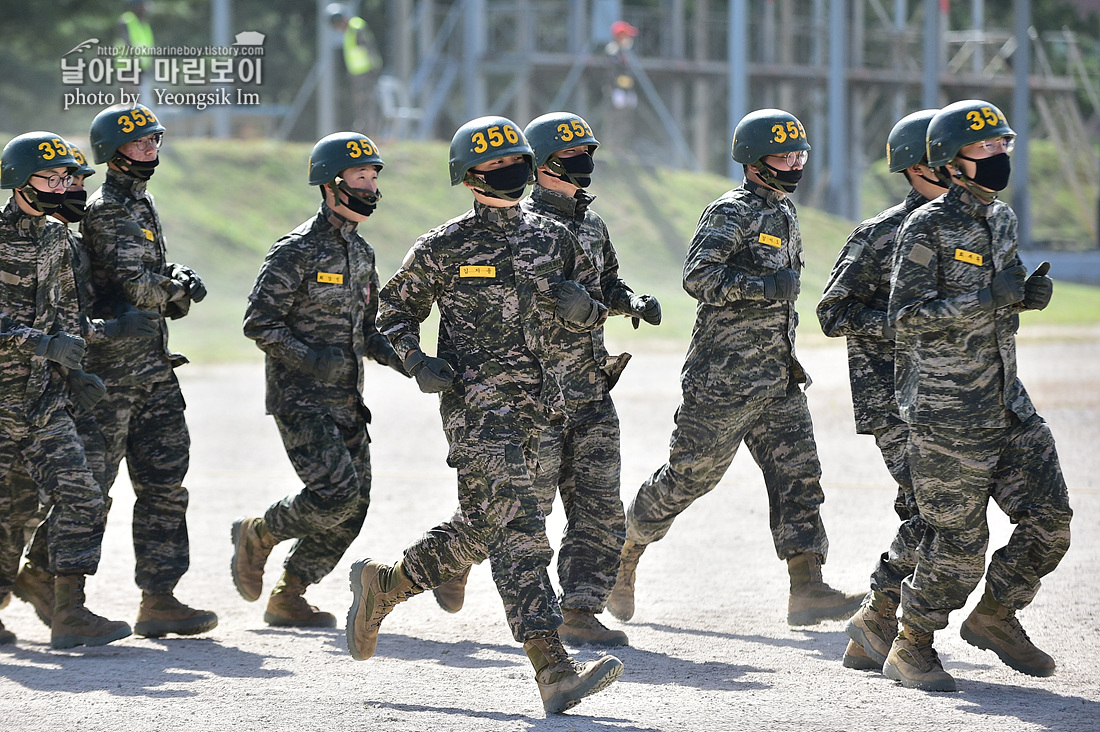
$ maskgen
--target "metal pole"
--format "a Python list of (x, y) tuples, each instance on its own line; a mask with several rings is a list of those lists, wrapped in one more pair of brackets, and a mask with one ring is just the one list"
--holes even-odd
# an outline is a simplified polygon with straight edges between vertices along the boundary
[(466, 0), (465, 27), (465, 52), (463, 60), (463, 82), (466, 93), (466, 118), (473, 119), (488, 114), (487, 105), (487, 86), (485, 78), (480, 69), (480, 62), (484, 52), (486, 31), (485, 26), (485, 0)]
[(335, 93), (333, 53), (333, 32), (326, 12), (327, 0), (317, 0), (317, 32), (316, 36), (318, 64), (317, 107), (317, 138), (322, 137), (335, 131)]
[[(213, 0), (211, 11), (211, 36), (213, 45), (220, 47), (228, 47), (230, 43), (231, 11), (230, 0)], [(226, 106), (220, 105), (212, 106), (213, 114), (213, 137), (221, 139), (228, 138), (231, 133), (231, 120), (230, 111)]]
[[(748, 0), (729, 0), (728, 21), (728, 58), (729, 68), (728, 139), (732, 141), (734, 131), (738, 122), (748, 113)], [(738, 179), (742, 176), (738, 164), (729, 157), (728, 164), (728, 173), (731, 178)]]
[(940, 50), (941, 24), (941, 13), (946, 14), (946, 0), (924, 0), (924, 15), (923, 62), (924, 67), (922, 97), (922, 107), (927, 108), (936, 108), (940, 106), (939, 99), (939, 79), (942, 60)]
[(1013, 113), (1012, 126), (1017, 134), (1015, 151), (1013, 155), (1013, 177), (1015, 181), (1013, 188), (1012, 205), (1018, 219), (1018, 245), (1022, 250), (1031, 246), (1031, 217), (1029, 187), (1030, 90), (1029, 86), (1030, 66), (1030, 47), (1031, 0), (1014, 0), (1014, 9), (1016, 48), (1013, 58), (1013, 67), (1015, 75), (1015, 86), (1013, 94)]
[(846, 136), (847, 126), (847, 112), (846, 53), (848, 40), (847, 25), (847, 0), (831, 0), (829, 4), (829, 40), (828, 63), (829, 67), (827, 112), (828, 116), (826, 152), (829, 182), (826, 198), (826, 209), (831, 213), (850, 218), (848, 189), (849, 161)]

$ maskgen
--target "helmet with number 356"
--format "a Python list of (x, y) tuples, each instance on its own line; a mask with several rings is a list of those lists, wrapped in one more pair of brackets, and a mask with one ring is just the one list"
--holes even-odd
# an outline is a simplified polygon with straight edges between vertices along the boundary
[(381, 158), (377, 146), (366, 136), (356, 132), (337, 132), (324, 137), (315, 144), (309, 157), (309, 185), (315, 186), (324, 185), (336, 179), (343, 170), (364, 165), (374, 165), (381, 169), (385, 164)]
[(90, 140), (92, 147), (94, 163), (99, 164), (111, 161), (120, 146), (151, 134), (165, 132), (165, 128), (150, 109), (143, 105), (116, 105), (103, 110), (92, 121), (90, 131)]
[(45, 131), (36, 131), (19, 135), (8, 142), (3, 149), (0, 164), (0, 188), (9, 189), (22, 188), (27, 184), (31, 176), (40, 171), (63, 167), (68, 169), (68, 173), (76, 173), (80, 166), (67, 143), (60, 135)]
[(927, 134), (927, 151), (928, 165), (933, 168), (952, 163), (961, 148), (973, 143), (1000, 137), (1015, 137), (1015, 133), (1008, 124), (1007, 119), (998, 107), (987, 101), (972, 99), (955, 102), (942, 108), (929, 122)]
[(470, 169), (481, 164), (498, 158), (516, 155), (526, 156), (530, 169), (530, 176), (533, 181), (536, 173), (535, 155), (521, 129), (513, 122), (505, 117), (493, 116), (485, 116), (470, 121), (461, 126), (454, 135), (450, 144), (449, 165), (450, 179), (452, 187), (462, 183)]
[(731, 155), (734, 161), (748, 165), (753, 165), (768, 155), (781, 155), (792, 152), (811, 150), (804, 128), (800, 121), (791, 113), (778, 109), (762, 109), (751, 112), (743, 117), (737, 125), (734, 132)]

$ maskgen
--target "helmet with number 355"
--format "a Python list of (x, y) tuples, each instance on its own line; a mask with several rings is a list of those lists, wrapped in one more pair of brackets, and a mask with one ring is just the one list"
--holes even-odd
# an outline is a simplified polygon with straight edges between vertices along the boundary
[(80, 165), (74, 157), (68, 144), (60, 135), (45, 131), (36, 131), (19, 135), (8, 142), (3, 149), (0, 164), (0, 188), (9, 189), (21, 188), (26, 185), (32, 175), (41, 171), (62, 167), (67, 168), (69, 173), (76, 173)]
[(485, 116), (470, 121), (461, 126), (454, 135), (450, 144), (449, 165), (450, 179), (452, 187), (462, 183), (470, 169), (481, 164), (498, 158), (516, 155), (526, 156), (530, 169), (530, 175), (533, 180), (536, 174), (535, 155), (522, 130), (513, 122), (505, 117), (495, 116)]
[(942, 108), (929, 122), (927, 134), (927, 151), (928, 165), (934, 168), (951, 163), (961, 148), (973, 143), (1000, 137), (1015, 137), (1015, 133), (1008, 124), (1007, 119), (998, 107), (987, 101), (972, 99), (955, 102)]
[(151, 134), (165, 132), (165, 128), (150, 109), (143, 105), (116, 105), (103, 110), (93, 119), (90, 130), (90, 140), (92, 147), (94, 163), (99, 164), (110, 162), (120, 146)]
[(324, 137), (315, 144), (309, 157), (309, 185), (317, 186), (329, 183), (336, 179), (343, 170), (364, 165), (374, 165), (381, 169), (385, 164), (381, 158), (377, 146), (366, 136), (356, 132), (337, 132)]
[(751, 112), (743, 117), (735, 128), (732, 144), (732, 157), (734, 161), (748, 165), (753, 165), (768, 155), (781, 155), (792, 152), (811, 150), (806, 133), (800, 121), (791, 113), (778, 109), (762, 109)]

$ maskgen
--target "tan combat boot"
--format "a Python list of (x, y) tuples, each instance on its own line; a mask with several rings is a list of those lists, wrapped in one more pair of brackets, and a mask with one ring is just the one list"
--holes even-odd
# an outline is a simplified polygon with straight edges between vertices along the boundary
[(625, 540), (620, 556), (620, 565), (617, 576), (616, 582), (607, 600), (606, 607), (613, 616), (622, 621), (627, 621), (631, 619), (635, 611), (634, 594), (634, 587), (638, 562), (647, 545)]
[(14, 590), (14, 594), (25, 602), (31, 604), (40, 620), (48, 627), (51, 626), (54, 603), (54, 576), (47, 570), (41, 569), (28, 562), (21, 567), (16, 577)]
[(265, 623), (277, 627), (335, 627), (336, 619), (333, 614), (319, 610), (304, 599), (304, 594), (308, 586), (301, 578), (285, 570), (282, 576), (271, 593), (264, 617)]
[(628, 638), (626, 633), (620, 630), (613, 630), (606, 627), (597, 619), (592, 611), (563, 609), (563, 622), (558, 631), (560, 640), (571, 645), (592, 645), (606, 647), (624, 646), (628, 645)]
[(52, 616), (51, 633), (51, 647), (57, 649), (69, 648), (81, 645), (92, 646), (104, 645), (131, 635), (131, 628), (127, 623), (120, 621), (111, 621), (94, 614), (84, 606), (85, 599), (84, 588), (86, 578), (82, 575), (58, 575), (55, 579), (55, 604)]
[(353, 563), (350, 575), (353, 602), (349, 610), (346, 626), (346, 640), (349, 651), (355, 660), (365, 660), (374, 656), (380, 624), (395, 605), (424, 591), (407, 576), (400, 560), (393, 567), (365, 559)]
[(868, 656), (876, 662), (880, 669), (888, 655), (894, 639), (897, 635), (898, 621), (896, 616), (898, 605), (883, 593), (872, 591), (867, 597), (862, 605), (847, 623), (845, 630), (850, 638), (860, 644)]
[(213, 612), (192, 608), (179, 601), (172, 593), (151, 593), (143, 591), (137, 620), (134, 626), (134, 633), (141, 636), (159, 638), (170, 633), (180, 635), (193, 635), (203, 633), (213, 629), (218, 623), (217, 615)]
[(16, 637), (14, 633), (6, 629), (0, 620), (0, 645), (14, 644), (16, 641)]
[(1056, 667), (1054, 659), (1034, 645), (1016, 617), (1015, 612), (998, 602), (987, 585), (981, 601), (962, 625), (960, 636), (973, 646), (995, 652), (1005, 664), (1016, 670), (1029, 675), (1040, 677), (1052, 676)]
[(263, 518), (239, 518), (232, 523), (231, 538), (234, 548), (234, 552), (231, 564), (231, 572), (235, 586), (243, 598), (250, 602), (257, 600), (262, 592), (264, 566), (271, 551), (279, 541), (268, 531)]
[(816, 553), (806, 552), (792, 557), (787, 560), (790, 579), (790, 591), (787, 621), (789, 625), (811, 625), (826, 620), (847, 619), (860, 605), (864, 595), (842, 593), (823, 582), (821, 571), (821, 561)]
[(564, 711), (576, 705), (585, 697), (599, 692), (619, 678), (623, 671), (623, 666), (620, 660), (613, 656), (605, 656), (597, 660), (581, 663), (568, 656), (556, 632), (551, 632), (525, 641), (523, 647), (535, 670), (535, 676), (546, 713), (556, 713)]
[(874, 670), (882, 672), (882, 664), (876, 664), (874, 660), (868, 655), (861, 644), (851, 639), (850, 638), (842, 659), (842, 666), (858, 670)]
[(933, 633), (919, 633), (903, 626), (895, 639), (882, 670), (886, 677), (900, 682), (902, 686), (930, 691), (955, 692), (956, 688), (955, 679), (944, 670), (936, 652), (932, 645)]
[(447, 582), (433, 589), (433, 594), (440, 607), (448, 613), (458, 613), (462, 608), (464, 603), (465, 589), (471, 566)]

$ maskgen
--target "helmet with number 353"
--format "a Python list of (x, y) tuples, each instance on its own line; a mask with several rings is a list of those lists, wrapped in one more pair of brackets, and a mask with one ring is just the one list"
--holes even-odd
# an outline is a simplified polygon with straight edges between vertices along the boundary
[(374, 165), (381, 169), (385, 164), (381, 158), (377, 147), (368, 137), (356, 132), (337, 132), (324, 137), (315, 144), (309, 157), (309, 185), (316, 186), (328, 184), (335, 180), (343, 170), (364, 165)]
[(453, 136), (450, 146), (449, 163), (450, 179), (452, 187), (462, 183), (470, 169), (481, 164), (498, 158), (516, 155), (526, 156), (530, 169), (530, 176), (533, 181), (536, 173), (535, 155), (521, 129), (513, 122), (505, 117), (495, 116), (485, 116), (470, 121), (461, 126)]
[(76, 173), (80, 165), (74, 157), (68, 144), (60, 135), (45, 131), (36, 131), (19, 135), (8, 142), (3, 149), (0, 164), (0, 188), (7, 189), (21, 188), (26, 186), (31, 176), (40, 171), (62, 167), (67, 168), (69, 173)]
[(103, 110), (92, 121), (90, 131), (90, 140), (92, 147), (94, 163), (99, 164), (111, 161), (120, 146), (151, 134), (165, 132), (165, 128), (150, 109), (143, 105), (116, 105)]
[(791, 113), (778, 109), (762, 109), (751, 112), (743, 117), (737, 125), (734, 132), (731, 155), (734, 161), (747, 165), (753, 165), (768, 155), (781, 155), (792, 152), (807, 151), (811, 149), (804, 129), (800, 121)]
[(961, 148), (973, 143), (1000, 137), (1015, 137), (1015, 133), (1008, 124), (1007, 119), (998, 107), (987, 101), (972, 99), (955, 102), (942, 108), (929, 122), (927, 134), (927, 151), (928, 165), (933, 168), (952, 163)]

